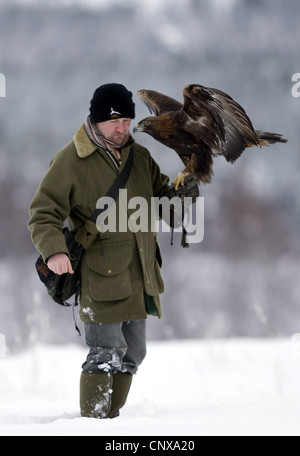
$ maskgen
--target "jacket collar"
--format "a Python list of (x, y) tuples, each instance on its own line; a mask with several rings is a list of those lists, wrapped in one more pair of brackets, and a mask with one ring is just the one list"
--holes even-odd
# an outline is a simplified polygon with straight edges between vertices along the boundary
[(85, 158), (92, 154), (94, 151), (98, 149), (98, 146), (91, 141), (86, 132), (84, 124), (82, 124), (75, 134), (73, 138), (74, 143), (76, 150), (77, 153), (80, 158)]

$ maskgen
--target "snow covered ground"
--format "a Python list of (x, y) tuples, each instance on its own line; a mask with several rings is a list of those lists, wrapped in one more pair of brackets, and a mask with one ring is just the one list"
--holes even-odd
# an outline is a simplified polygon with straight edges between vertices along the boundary
[(80, 368), (87, 351), (82, 347), (73, 345), (50, 346), (38, 345), (19, 355), (13, 355), (0, 359), (0, 435), (12, 436), (104, 436), (108, 439), (113, 436), (300, 436), (300, 336), (296, 335), (290, 339), (240, 339), (152, 342), (148, 343), (148, 355), (134, 381), (127, 405), (117, 420), (100, 420), (79, 418), (78, 397)]

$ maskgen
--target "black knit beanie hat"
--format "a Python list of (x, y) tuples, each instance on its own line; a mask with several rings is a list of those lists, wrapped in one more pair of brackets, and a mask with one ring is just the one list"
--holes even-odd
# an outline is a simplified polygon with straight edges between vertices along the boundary
[(128, 91), (125, 86), (115, 83), (108, 83), (97, 88), (90, 103), (90, 112), (93, 122), (101, 122), (121, 118), (128, 118), (135, 119), (135, 105), (132, 99), (132, 92)]

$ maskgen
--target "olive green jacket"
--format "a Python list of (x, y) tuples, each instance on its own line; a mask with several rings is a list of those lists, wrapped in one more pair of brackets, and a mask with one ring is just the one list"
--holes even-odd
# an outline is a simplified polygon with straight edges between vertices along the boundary
[[(156, 233), (150, 230), (130, 230), (128, 225), (126, 230), (111, 232), (107, 231), (102, 233), (85, 252), (81, 268), (82, 284), (80, 302), (80, 316), (83, 321), (102, 323), (143, 319), (147, 317), (144, 297), (145, 293), (154, 299), (158, 316), (162, 317), (162, 312), (159, 297), (164, 288), (160, 272), (161, 261)], [(79, 228), (92, 216), (99, 198), (105, 196), (119, 172), (105, 151), (90, 141), (83, 124), (75, 134), (72, 140), (59, 151), (51, 162), (49, 170), (39, 186), (31, 203), (29, 226), (34, 244), (45, 260), (56, 253), (63, 252), (68, 253), (62, 231), (63, 224), (67, 220), (70, 229)], [(152, 158), (149, 151), (130, 138), (128, 145), (122, 151), (122, 168), (126, 161), (131, 146), (134, 146), (134, 162), (126, 187), (127, 191), (126, 196), (128, 201), (137, 196), (143, 197), (151, 209), (151, 197), (163, 197), (168, 191), (168, 178), (160, 172), (159, 167)], [(87, 222), (88, 231), (95, 234), (99, 233), (95, 224)], [(136, 208), (127, 210), (128, 217), (133, 219)], [(119, 213), (119, 198), (115, 207), (117, 222)]]

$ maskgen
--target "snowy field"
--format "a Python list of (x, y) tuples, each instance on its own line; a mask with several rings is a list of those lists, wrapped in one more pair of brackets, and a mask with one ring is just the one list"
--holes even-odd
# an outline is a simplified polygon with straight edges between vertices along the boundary
[(155, 342), (148, 343), (148, 355), (138, 374), (134, 378), (133, 386), (126, 406), (117, 420), (100, 420), (80, 418), (78, 403), (80, 368), (87, 352), (85, 348), (72, 345), (62, 346), (36, 346), (24, 353), (0, 359), (0, 436), (103, 436), (108, 439), (119, 436), (300, 436), (300, 336), (296, 335), (290, 339), (244, 339)]

